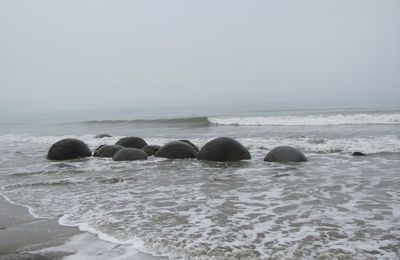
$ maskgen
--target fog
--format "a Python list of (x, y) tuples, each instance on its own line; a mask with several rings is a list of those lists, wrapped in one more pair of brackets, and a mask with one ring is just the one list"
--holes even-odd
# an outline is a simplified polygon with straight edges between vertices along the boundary
[(155, 1), (105, 1), (93, 0), (65, 1), (43, 0), (36, 1), (0, 0), (0, 110), (5, 111), (26, 111), (124, 108), (153, 106), (188, 106), (282, 102), (292, 102), (356, 100), (400, 99), (400, 0), (373, 1), (359, 0), (319, 1), (286, 1), (235, 1), (231, 0), (209, 1)]

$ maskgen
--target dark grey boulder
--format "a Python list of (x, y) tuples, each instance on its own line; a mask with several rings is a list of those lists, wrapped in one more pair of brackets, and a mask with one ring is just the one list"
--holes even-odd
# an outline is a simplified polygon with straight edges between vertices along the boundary
[(357, 152), (359, 151), (355, 152), (351, 155), (356, 156), (367, 156), (367, 155), (361, 152)]
[(15, 254), (8, 254), (0, 255), (0, 260), (53, 260), (54, 258), (41, 254), (22, 253), (17, 254), (17, 253)]
[(197, 152), (193, 146), (185, 142), (179, 141), (171, 141), (166, 144), (160, 148), (158, 152), (154, 155), (157, 157), (161, 157), (171, 159), (196, 158)]
[(93, 154), (94, 157), (113, 157), (117, 151), (118, 151), (124, 148), (123, 146), (119, 145), (101, 145), (97, 148), (96, 148)]
[(146, 146), (147, 146), (147, 144), (142, 138), (138, 137), (125, 137), (123, 138), (122, 138), (115, 143), (115, 145), (119, 145), (130, 148), (135, 148), (140, 149)]
[(149, 156), (155, 155), (155, 153), (162, 147), (158, 145), (149, 145), (141, 149), (142, 150)]
[(190, 145), (194, 148), (196, 148), (194, 149), (198, 152), (197, 153), (199, 152), (199, 148), (194, 144), (190, 141), (188, 140), (182, 139), (184, 140), (180, 140), (178, 141), (184, 142)]
[(201, 149), (198, 154), (198, 160), (205, 160), (221, 162), (248, 160), (252, 158), (247, 148), (237, 141), (231, 138), (227, 137), (220, 137), (212, 140), (206, 143)]
[(113, 159), (115, 161), (129, 161), (142, 160), (146, 160), (147, 158), (147, 154), (143, 151), (139, 149), (135, 148), (124, 148), (122, 149), (121, 149), (114, 154)]
[(306, 162), (307, 160), (306, 156), (303, 153), (296, 149), (292, 147), (286, 146), (280, 146), (273, 149), (265, 156), (264, 161), (275, 162)]
[(107, 134), (100, 134), (98, 135), (97, 135), (93, 138), (98, 138), (99, 139), (103, 138), (112, 137), (111, 135)]
[(47, 155), (47, 158), (51, 160), (64, 160), (80, 158), (84, 157), (88, 157), (92, 155), (91, 151), (85, 143), (77, 139), (69, 138), (65, 139), (63, 139), (53, 144), (50, 148)]

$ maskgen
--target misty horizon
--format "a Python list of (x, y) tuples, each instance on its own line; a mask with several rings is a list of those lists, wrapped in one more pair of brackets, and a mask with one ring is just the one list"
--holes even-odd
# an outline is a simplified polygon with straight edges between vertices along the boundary
[(3, 1), (0, 5), (0, 85), (1, 89), (0, 108), (3, 112), (12, 111), (26, 112), (140, 108), (153, 107), (193, 107), (230, 104), (320, 103), (362, 101), (366, 104), (400, 100), (400, 16), (400, 3), (396, 1), (336, 1), (331, 3), (315, 1), (254, 1), (246, 3), (238, 1), (227, 1), (192, 3), (181, 1), (112, 2), (102, 1), (81, 1), (55, 2), (46, 0), (40, 1)]

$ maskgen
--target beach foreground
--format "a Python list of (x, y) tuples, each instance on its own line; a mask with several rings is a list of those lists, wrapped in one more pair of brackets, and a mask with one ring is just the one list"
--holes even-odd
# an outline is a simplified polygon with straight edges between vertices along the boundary
[[(39, 260), (56, 259), (109, 259), (110, 256), (121, 253), (120, 245), (106, 242), (98, 239), (95, 235), (83, 232), (80, 232), (78, 228), (59, 225), (56, 218), (50, 218), (38, 219), (33, 217), (25, 207), (10, 203), (4, 197), (0, 196), (0, 234), (0, 260), (23, 259), (35, 259)], [(121, 259), (130, 259), (134, 260), (139, 259), (147, 260), (166, 259), (135, 251), (128, 252)]]
[[(74, 235), (79, 234), (79, 230), (77, 228), (65, 227), (58, 224), (56, 219), (37, 219), (30, 215), (27, 208), (10, 203), (0, 196), (0, 207), (3, 211), (0, 211), (0, 259), (5, 259), (7, 254), (14, 253), (19, 253), (36, 250), (39, 250), (43, 248), (61, 245)], [(52, 252), (47, 255), (59, 260), (64, 256), (71, 254), (67, 252)]]

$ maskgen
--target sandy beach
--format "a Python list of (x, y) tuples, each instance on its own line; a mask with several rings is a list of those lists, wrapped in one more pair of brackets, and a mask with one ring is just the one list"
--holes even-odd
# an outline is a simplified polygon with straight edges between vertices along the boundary
[[(30, 215), (26, 207), (12, 204), (5, 200), (4, 197), (0, 196), (0, 208), (2, 209), (0, 212), (0, 259), (6, 258), (7, 254), (27, 252), (32, 251), (39, 250), (43, 248), (52, 247), (65, 243), (68, 239), (77, 234), (79, 234), (79, 230), (76, 228), (62, 226), (58, 224), (56, 219), (37, 219)], [(59, 259), (71, 253), (63, 252), (49, 252), (47, 255), (55, 259)]]
[[(56, 260), (61, 259), (107, 259), (117, 251), (126, 250), (117, 244), (113, 244), (99, 239), (94, 235), (86, 232), (81, 232), (78, 228), (59, 225), (56, 219), (38, 219), (33, 217), (25, 207), (10, 203), (0, 194), (0, 260), (34, 259), (41, 260), (52, 259)], [(130, 259), (134, 260), (143, 259), (147, 260), (166, 259), (162, 257), (157, 257), (147, 254), (135, 251), (126, 252), (122, 259)]]

